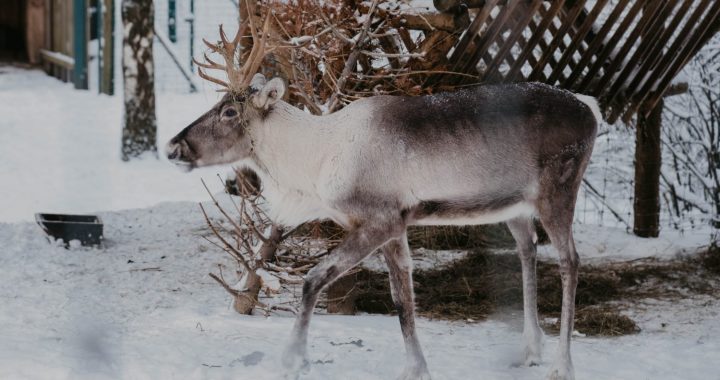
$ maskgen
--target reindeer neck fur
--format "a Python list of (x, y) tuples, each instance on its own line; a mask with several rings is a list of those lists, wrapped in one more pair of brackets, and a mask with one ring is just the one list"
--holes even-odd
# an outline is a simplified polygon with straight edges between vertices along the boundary
[[(314, 116), (283, 102), (277, 102), (263, 119), (250, 125), (248, 131), (253, 140), (253, 152), (250, 158), (242, 162), (258, 173), (263, 185), (263, 193), (269, 203), (271, 216), (279, 223), (287, 225), (296, 225), (314, 219), (330, 218), (341, 222), (343, 218), (329, 207), (327, 195), (333, 193), (325, 184), (329, 183), (328, 178), (337, 176), (337, 167), (342, 156), (352, 148), (353, 135), (362, 133), (363, 117), (352, 116), (342, 111), (328, 116)], [(365, 112), (360, 112), (361, 116), (370, 114)]]

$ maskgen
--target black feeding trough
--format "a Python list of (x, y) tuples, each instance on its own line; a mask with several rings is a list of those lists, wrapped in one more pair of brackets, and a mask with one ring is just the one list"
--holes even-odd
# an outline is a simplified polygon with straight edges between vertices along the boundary
[(100, 218), (94, 215), (75, 215), (38, 213), (35, 216), (37, 222), (43, 229), (46, 233), (54, 239), (62, 239), (67, 246), (71, 240), (78, 240), (84, 246), (96, 246), (101, 244), (103, 237), (103, 224)]

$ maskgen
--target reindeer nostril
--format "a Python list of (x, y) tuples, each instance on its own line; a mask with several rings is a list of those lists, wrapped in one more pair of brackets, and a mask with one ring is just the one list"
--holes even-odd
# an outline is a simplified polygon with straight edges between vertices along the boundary
[(174, 142), (175, 141), (170, 141), (167, 146), (166, 149), (166, 154), (168, 159), (171, 160), (175, 160), (180, 158), (181, 148), (180, 150), (180, 145)]

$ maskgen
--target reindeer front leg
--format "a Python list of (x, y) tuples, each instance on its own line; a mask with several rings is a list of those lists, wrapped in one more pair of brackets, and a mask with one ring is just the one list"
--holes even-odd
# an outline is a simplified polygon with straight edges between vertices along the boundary
[(412, 275), (412, 263), (406, 233), (403, 233), (401, 237), (390, 241), (384, 245), (382, 249), (389, 272), (392, 298), (398, 313), (406, 350), (406, 361), (405, 368), (399, 380), (430, 380), (425, 359), (415, 329), (415, 308)]
[(334, 249), (331, 255), (308, 272), (305, 280), (300, 308), (292, 333), (289, 345), (283, 354), (282, 362), (290, 378), (297, 377), (302, 367), (307, 365), (306, 351), (309, 322), (321, 291), (344, 273), (351, 269), (371, 253), (392, 238), (396, 238), (404, 232), (405, 227), (401, 217), (391, 217), (381, 214), (375, 214), (371, 217), (363, 218), (364, 222), (350, 231), (342, 243)]

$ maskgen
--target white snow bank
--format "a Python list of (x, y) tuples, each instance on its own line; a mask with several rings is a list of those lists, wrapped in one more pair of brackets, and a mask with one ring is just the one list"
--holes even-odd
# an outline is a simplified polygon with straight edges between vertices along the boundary
[[(0, 379), (280, 379), (279, 357), (294, 319), (287, 317), (242, 317), (233, 312), (228, 294), (206, 275), (220, 263), (229, 264), (226, 255), (199, 237), (207, 232), (197, 206), (191, 203), (166, 203), (147, 209), (103, 213), (107, 248), (66, 250), (48, 243), (34, 223), (0, 224)], [(644, 302), (633, 315), (645, 331), (637, 335), (614, 339), (576, 338), (573, 345), (574, 361), (578, 379), (705, 379), (717, 377), (717, 359), (720, 355), (720, 302), (713, 298), (699, 298), (676, 302)], [(548, 371), (558, 338), (547, 337), (545, 361), (539, 367), (515, 367), (521, 343), (520, 312), (506, 312), (490, 321), (474, 324), (419, 320), (419, 333), (434, 379), (539, 379)], [(310, 335), (310, 372), (301, 379), (394, 379), (402, 370), (404, 355), (397, 317), (382, 316), (319, 316), (314, 317)]]
[[(615, 261), (621, 260), (625, 261), (652, 257), (660, 259), (672, 259), (697, 253), (701, 249), (707, 246), (711, 240), (710, 232), (706, 231), (694, 230), (683, 232), (667, 229), (663, 230), (658, 238), (641, 238), (631, 234), (620, 228), (603, 227), (580, 224), (575, 224), (573, 228), (577, 251), (581, 259), (581, 263), (593, 263)], [(550, 245), (538, 246), (538, 253), (541, 258), (557, 258), (557, 253)]]
[[(199, 180), (203, 176), (214, 191), (222, 188), (216, 174), (225, 175), (227, 169), (221, 167), (202, 169), (189, 174), (180, 172), (160, 154), (160, 160), (150, 157), (126, 163), (120, 160), (122, 96), (109, 97), (86, 91), (75, 91), (71, 84), (65, 84), (36, 70), (26, 70), (5, 66), (0, 66), (0, 196), (0, 222), (30, 221), (36, 212), (81, 213), (144, 207), (163, 201), (206, 200), (207, 195)], [(170, 138), (210, 108), (217, 99), (216, 94), (200, 95), (158, 94), (157, 104), (158, 124), (158, 142), (161, 149)]]

